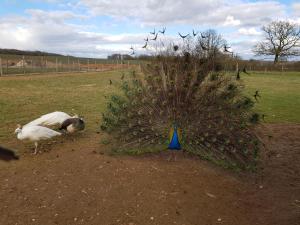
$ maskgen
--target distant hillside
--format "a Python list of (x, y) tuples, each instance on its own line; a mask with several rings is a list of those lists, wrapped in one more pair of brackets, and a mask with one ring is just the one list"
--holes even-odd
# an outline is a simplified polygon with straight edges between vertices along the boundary
[(51, 53), (39, 51), (26, 51), (14, 49), (1, 49), (0, 47), (0, 54), (15, 55), (19, 55), (36, 56), (62, 56), (64, 55), (53, 53)]

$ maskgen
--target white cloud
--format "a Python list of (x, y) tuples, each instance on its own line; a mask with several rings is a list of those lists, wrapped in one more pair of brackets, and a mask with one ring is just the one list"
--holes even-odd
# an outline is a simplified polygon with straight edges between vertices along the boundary
[(232, 16), (227, 16), (225, 22), (224, 21), (224, 26), (237, 26), (241, 24), (240, 20), (233, 19), (235, 18)]
[(89, 17), (84, 15), (79, 15), (74, 13), (70, 11), (62, 11), (64, 10), (56, 11), (47, 11), (36, 9), (29, 9), (25, 11), (31, 15), (31, 19), (35, 20), (39, 20), (41, 22), (50, 21), (58, 23), (64, 22), (66, 20), (78, 18), (76, 19), (85, 19)]
[(294, 3), (292, 6), (293, 11), (293, 15), (300, 17), (300, 3)]
[[(129, 47), (133, 45), (140, 52), (145, 34), (140, 33), (130, 34), (124, 33), (112, 35), (99, 30), (104, 27), (109, 27), (105, 23), (111, 28), (115, 23), (119, 27), (123, 22), (128, 26), (133, 25), (132, 33), (142, 27), (167, 26), (167, 34), (171, 29), (175, 35), (176, 28), (190, 29), (194, 27), (200, 30), (204, 27), (219, 28), (232, 47), (235, 52), (247, 57), (252, 54), (251, 49), (255, 41), (261, 39), (260, 26), (273, 20), (287, 18), (291, 21), (300, 23), (300, 3), (292, 4), (293, 11), (291, 15), (287, 15), (287, 5), (274, 1), (260, 1), (252, 2), (244, 0), (234, 0), (229, 2), (224, 0), (211, 0), (207, 1), (193, 0), (132, 0), (128, 1), (120, 0), (90, 0), (68, 1), (46, 0), (54, 5), (64, 5), (64, 7), (57, 6), (55, 10), (28, 9), (25, 16), (10, 16), (0, 17), (0, 48), (12, 48), (32, 50), (38, 50), (83, 56), (103, 57), (112, 53), (130, 53)], [(114, 18), (101, 20), (104, 15)], [(43, 0), (30, 0), (40, 2)], [(94, 22), (99, 18), (100, 28), (98, 21)]]
[(64, 54), (72, 54), (78, 56), (82, 56), (105, 57), (109, 54), (119, 52), (126, 53), (130, 53), (129, 49), (131, 45), (135, 44), (142, 45), (144, 34), (119, 34), (113, 35), (95, 32), (90, 32), (84, 31), (85, 27), (67, 23), (66, 20), (74, 17), (74, 14), (63, 11), (52, 12), (52, 13), (39, 10), (29, 10), (31, 16), (30, 18), (22, 17), (14, 17), (0, 18), (0, 48), (12, 48), (26, 50), (39, 50)]
[(128, 1), (120, 0), (81, 0), (82, 4), (89, 8), (90, 12), (94, 15), (105, 15), (121, 19), (130, 18), (139, 23), (151, 26), (157, 25), (180, 24), (188, 24), (193, 25), (197, 24), (206, 25), (222, 26), (226, 20), (226, 25), (257, 26), (277, 18), (285, 15), (285, 6), (277, 2), (273, 1), (247, 2), (236, 0), (230, 2), (223, 0), (212, 0), (208, 1), (190, 0), (143, 0), (145, 1), (135, 0)]
[(256, 36), (261, 34), (261, 32), (257, 31), (256, 28), (252, 27), (250, 28), (242, 28), (238, 29), (238, 33), (242, 35), (252, 36)]
[(242, 56), (246, 58), (250, 58), (253, 57), (253, 53), (252, 51), (253, 47), (257, 42), (256, 38), (251, 40), (245, 40), (233, 42), (231, 45), (231, 49), (240, 56)]

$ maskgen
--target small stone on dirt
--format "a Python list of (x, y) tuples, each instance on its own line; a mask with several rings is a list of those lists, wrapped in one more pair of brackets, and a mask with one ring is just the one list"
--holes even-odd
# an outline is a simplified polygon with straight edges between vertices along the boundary
[(206, 192), (206, 195), (212, 198), (216, 198), (216, 196), (210, 193)]

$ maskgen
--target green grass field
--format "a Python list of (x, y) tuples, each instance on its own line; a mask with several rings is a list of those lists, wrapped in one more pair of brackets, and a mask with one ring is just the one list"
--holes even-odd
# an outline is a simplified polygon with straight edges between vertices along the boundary
[(285, 122), (300, 123), (300, 72), (293, 72), (279, 73), (281, 72), (263, 73), (256, 72), (249, 75), (242, 75), (242, 79), (245, 85), (246, 92), (252, 97), (257, 89), (262, 97), (256, 105), (257, 111), (266, 115), (266, 122), (274, 123), (279, 122)]
[[(15, 138), (14, 131), (17, 123), (24, 124), (46, 113), (54, 111), (64, 111), (71, 114), (76, 113), (83, 116), (87, 122), (87, 132), (93, 132), (99, 129), (99, 123), (101, 119), (101, 113), (104, 109), (105, 103), (105, 95), (109, 95), (114, 89), (113, 85), (109, 85), (109, 78), (114, 82), (121, 78), (121, 71), (110, 71), (112, 72), (50, 75), (38, 75), (0, 78), (0, 142), (8, 141)], [(253, 73), (250, 75), (242, 75), (242, 81), (246, 87), (246, 91), (249, 95), (253, 95), (255, 90), (259, 90), (262, 97), (256, 107), (259, 112), (266, 114), (266, 122), (277, 123), (287, 122), (300, 123), (300, 72), (296, 73)]]

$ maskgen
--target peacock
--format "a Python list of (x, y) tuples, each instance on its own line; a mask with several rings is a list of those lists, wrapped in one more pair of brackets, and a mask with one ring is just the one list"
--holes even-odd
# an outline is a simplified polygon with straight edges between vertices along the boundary
[(35, 149), (33, 154), (36, 155), (37, 153), (38, 146), (38, 142), (42, 140), (46, 140), (56, 137), (54, 136), (59, 136), (62, 134), (54, 130), (50, 129), (49, 128), (37, 125), (32, 125), (22, 126), (18, 124), (15, 133), (17, 135), (17, 139), (23, 141), (27, 140), (35, 143)]
[(23, 126), (43, 126), (50, 127), (61, 126), (62, 123), (66, 120), (72, 118), (78, 118), (78, 115), (74, 115), (73, 117), (64, 112), (57, 111), (43, 115), (40, 117), (30, 122)]
[(75, 133), (75, 132), (84, 130), (85, 126), (85, 123), (83, 119), (78, 117), (79, 118), (71, 118), (67, 119), (62, 123), (60, 128), (59, 129), (59, 130), (63, 130), (69, 133)]
[(167, 45), (148, 61), (142, 65), (140, 70), (134, 70), (122, 76), (119, 82), (113, 82), (118, 90), (108, 98), (106, 110), (102, 115), (101, 129), (110, 134), (114, 141), (113, 148), (119, 151), (126, 151), (130, 149), (157, 149), (183, 150), (225, 167), (246, 169), (255, 168), (260, 142), (254, 131), (254, 126), (258, 121), (259, 115), (253, 111), (254, 102), (252, 98), (244, 95), (242, 91), (243, 85), (240, 81), (222, 71), (220, 66), (223, 54), (214, 50), (212, 54), (203, 52), (199, 53), (199, 49), (205, 52), (205, 48), (199, 48), (199, 41), (192, 42), (184, 39), (181, 45), (174, 43)]

